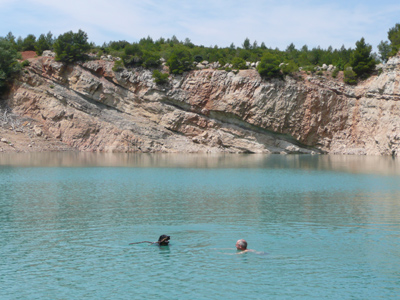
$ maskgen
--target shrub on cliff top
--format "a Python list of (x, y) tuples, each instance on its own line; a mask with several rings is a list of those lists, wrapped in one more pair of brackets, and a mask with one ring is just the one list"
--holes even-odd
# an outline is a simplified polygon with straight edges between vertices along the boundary
[(170, 73), (175, 74), (181, 74), (186, 71), (190, 71), (192, 64), (192, 58), (191, 54), (186, 48), (182, 47), (178, 47), (178, 45), (176, 45), (169, 58), (168, 58), (166, 63), (170, 70)]
[(247, 69), (246, 62), (243, 58), (239, 57), (234, 57), (231, 62), (234, 69)]
[(138, 65), (142, 64), (143, 60), (142, 55), (143, 57), (143, 52), (142, 50), (138, 44), (134, 43), (135, 44), (129, 44), (124, 47), (124, 52), (121, 57), (123, 59), (125, 66), (131, 66)]
[(160, 56), (158, 53), (151, 51), (144, 51), (143, 54), (142, 59), (143, 61), (142, 66), (146, 68), (154, 67), (158, 67), (161, 63), (160, 60)]
[(76, 61), (85, 60), (85, 54), (90, 48), (88, 41), (87, 43), (88, 37), (84, 31), (80, 30), (76, 33), (71, 32), (73, 31), (66, 32), (58, 37), (54, 44), (54, 50), (56, 54), (55, 60), (64, 62), (71, 63)]
[(261, 60), (257, 67), (257, 70), (262, 77), (267, 78), (281, 77), (281, 74), (279, 66), (280, 62), (276, 56), (270, 53), (266, 53), (261, 59)]
[(294, 73), (298, 71), (299, 69), (298, 65), (293, 61), (289, 61), (289, 62), (284, 64), (281, 66), (281, 70), (284, 75), (289, 75)]

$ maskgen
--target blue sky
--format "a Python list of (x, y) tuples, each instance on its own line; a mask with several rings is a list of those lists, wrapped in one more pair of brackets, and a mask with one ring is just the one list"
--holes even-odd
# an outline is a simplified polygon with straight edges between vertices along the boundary
[(374, 51), (381, 40), (387, 40), (387, 31), (397, 23), (400, 23), (400, 0), (365, 0), (361, 1), (343, 0), (330, 1), (318, 0), (293, 1), (289, 0), (247, 0), (243, 1), (231, 0), (189, 0), (185, 1), (173, 0), (111, 0), (0, 0), (0, 36), (4, 36), (10, 31), (16, 36), (25, 37), (29, 34), (39, 35), (50, 31), (56, 36), (70, 30), (75, 31), (81, 29), (88, 33), (89, 39), (97, 44), (115, 40), (137, 41), (143, 37), (151, 36), (155, 40), (161, 37), (168, 38), (174, 35), (180, 40), (188, 38), (197, 45), (226, 47), (233, 43), (240, 47), (247, 36), (251, 41), (264, 42), (266, 46), (283, 50), (292, 42), (299, 48), (306, 44), (310, 47), (320, 46), (326, 48), (331, 45), (335, 48), (340, 48), (343, 44), (347, 47), (355, 47), (355, 42), (362, 37), (373, 46)]

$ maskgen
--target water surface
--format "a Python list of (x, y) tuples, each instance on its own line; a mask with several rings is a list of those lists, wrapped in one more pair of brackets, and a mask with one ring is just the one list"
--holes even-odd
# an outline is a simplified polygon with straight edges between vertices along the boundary
[[(238, 299), (244, 297), (251, 299), (398, 299), (400, 295), (400, 163), (396, 160), (384, 157), (245, 155), (208, 156), (196, 155), (154, 155), (51, 153), (47, 154), (9, 154), (0, 156), (0, 299), (165, 299)], [(170, 247), (150, 246), (146, 244), (129, 245), (129, 243), (147, 240), (154, 241), (162, 234), (172, 235)], [(233, 244), (240, 238), (247, 239), (250, 248), (264, 253), (237, 254)]]

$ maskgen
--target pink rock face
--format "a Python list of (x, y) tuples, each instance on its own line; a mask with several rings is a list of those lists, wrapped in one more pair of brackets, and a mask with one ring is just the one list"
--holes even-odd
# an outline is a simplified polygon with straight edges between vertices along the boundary
[[(390, 155), (398, 156), (400, 152), (400, 57), (394, 57), (385, 65), (380, 75), (375, 75), (355, 87), (346, 85), (340, 80), (329, 77), (311, 76), (301, 72), (284, 80), (262, 80), (256, 70), (242, 70), (236, 74), (221, 70), (207, 69), (188, 72), (181, 76), (170, 76), (168, 84), (161, 86), (154, 84), (151, 70), (136, 69), (113, 72), (114, 61), (95, 60), (68, 66), (49, 57), (30, 58), (31, 63), (16, 81), (6, 100), (13, 113), (21, 119), (20, 126), (29, 119), (28, 124), (40, 127), (42, 133), (33, 147), (25, 147), (22, 142), (12, 141), (14, 147), (3, 151), (23, 151), (58, 150), (62, 144), (65, 149), (104, 152), (189, 152), (270, 153), (316, 153)], [(26, 125), (19, 133), (27, 139), (28, 129)]]

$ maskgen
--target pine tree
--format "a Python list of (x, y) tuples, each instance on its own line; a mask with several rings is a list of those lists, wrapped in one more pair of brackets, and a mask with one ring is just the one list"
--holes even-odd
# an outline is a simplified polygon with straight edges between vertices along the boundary
[(388, 39), (390, 40), (391, 44), (391, 51), (389, 54), (389, 56), (393, 56), (397, 54), (397, 53), (400, 49), (400, 23), (397, 23), (395, 26), (388, 31)]
[(13, 74), (19, 71), (21, 67), (17, 60), (20, 57), (11, 41), (0, 37), (0, 93), (4, 92), (5, 89)]
[(372, 46), (366, 44), (364, 38), (361, 38), (361, 40), (356, 42), (356, 48), (352, 55), (350, 60), (350, 64), (353, 70), (359, 78), (367, 78), (370, 73), (374, 70), (376, 63), (374, 59), (371, 54)]
[(37, 54), (38, 55), (42, 55), (43, 51), (47, 50), (51, 50), (52, 48), (53, 41), (52, 34), (50, 31), (47, 35), (41, 34), (38, 39), (35, 46), (35, 50)]
[(387, 62), (389, 55), (389, 54), (391, 51), (391, 47), (388, 42), (389, 41), (381, 41), (381, 42), (377, 47), (379, 52), (380, 58), (383, 62)]
[(85, 54), (90, 48), (88, 41), (87, 43), (88, 37), (84, 31), (80, 30), (76, 34), (71, 31), (67, 32), (59, 36), (54, 44), (54, 49), (56, 53), (56, 60), (66, 62), (68, 63), (85, 59)]
[(247, 50), (251, 49), (251, 44), (249, 38), (246, 38), (242, 46), (243, 46), (243, 48)]

